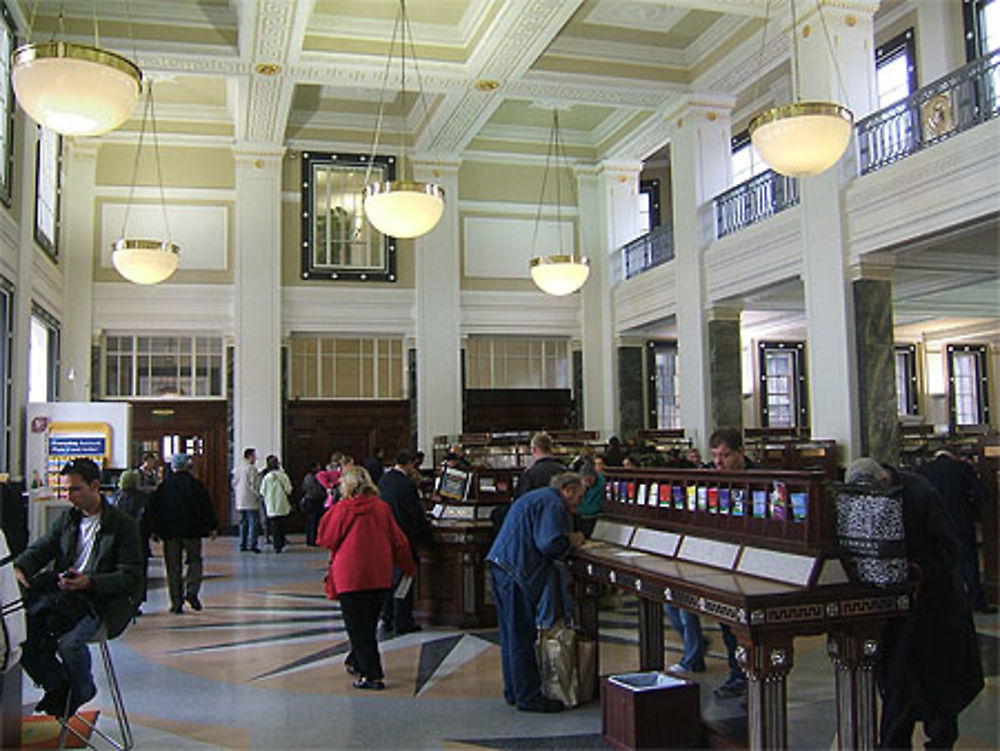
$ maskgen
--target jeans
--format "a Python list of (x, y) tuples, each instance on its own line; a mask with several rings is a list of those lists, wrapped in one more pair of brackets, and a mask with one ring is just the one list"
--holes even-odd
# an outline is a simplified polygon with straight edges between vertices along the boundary
[(101, 626), (101, 617), (95, 613), (89, 613), (80, 618), (74, 626), (60, 637), (55, 644), (36, 629), (31, 629), (24, 643), (21, 662), (24, 669), (31, 678), (48, 692), (58, 694), (70, 689), (73, 704), (78, 704), (86, 697), (92, 695), (93, 683), (91, 672), (91, 659), (88, 643), (95, 637)]
[(746, 682), (746, 676), (739, 664), (736, 657), (736, 653), (738, 641), (729, 626), (725, 624), (720, 624), (720, 629), (723, 641), (727, 649), (728, 662), (729, 666), (729, 677), (727, 682)]
[(240, 550), (254, 549), (258, 549), (258, 540), (260, 532), (260, 524), (259, 513), (257, 509), (241, 509), (240, 512), (239, 530)]
[(551, 578), (543, 591), (537, 607), (536, 620), (538, 628), (551, 628), (556, 625), (558, 606), (557, 597), (561, 596), (562, 616), (564, 623), (571, 625), (574, 621), (575, 603), (570, 592), (571, 578), (565, 570), (558, 567), (555, 570), (559, 585), (559, 590), (557, 594), (555, 583)]
[(508, 703), (523, 707), (539, 704), (542, 700), (541, 681), (536, 655), (535, 607), (511, 575), (501, 568), (491, 564), (490, 569), (497, 614), (501, 650), (504, 696)]
[(682, 637), (684, 652), (683, 656), (679, 663), (686, 671), (701, 671), (705, 669), (704, 644), (701, 624), (698, 615), (689, 611), (680, 609), (672, 605), (664, 604), (664, 612), (672, 626)]
[[(202, 539), (197, 537), (194, 538), (171, 538), (163, 540), (163, 554), (171, 605), (176, 608), (181, 606), (185, 598), (191, 599), (198, 596), (203, 576)], [(182, 569), (182, 563), (186, 563), (186, 577)]]
[(384, 676), (379, 653), (376, 632), (379, 615), (387, 590), (378, 589), (339, 593), (339, 598), (343, 620), (350, 641), (351, 651), (345, 660), (348, 665), (359, 671), (366, 680), (381, 680)]

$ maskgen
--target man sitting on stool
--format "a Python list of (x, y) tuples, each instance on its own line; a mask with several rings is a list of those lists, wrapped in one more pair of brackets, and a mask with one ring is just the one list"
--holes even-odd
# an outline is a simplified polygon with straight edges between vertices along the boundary
[[(133, 518), (106, 502), (100, 493), (100, 469), (94, 461), (80, 458), (68, 463), (61, 472), (67, 479), (68, 498), (73, 507), (62, 513), (48, 531), (15, 559), (15, 573), (25, 592), (28, 614), (28, 635), (23, 648), (22, 665), (30, 677), (47, 691), (35, 710), (61, 717), (68, 708), (69, 716), (96, 694), (88, 645), (105, 625), (108, 639), (120, 634), (133, 616), (141, 598), (143, 562), (138, 528)], [(55, 574), (34, 576), (49, 563), (54, 562)]]

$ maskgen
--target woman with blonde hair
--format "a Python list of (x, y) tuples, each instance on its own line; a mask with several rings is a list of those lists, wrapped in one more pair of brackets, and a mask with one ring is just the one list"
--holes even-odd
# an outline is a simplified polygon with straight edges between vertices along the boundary
[(377, 643), (376, 630), (381, 607), (391, 588), (394, 565), (411, 577), (415, 570), (407, 539), (395, 521), (390, 506), (380, 499), (368, 473), (361, 467), (351, 466), (345, 468), (340, 480), (341, 498), (321, 519), (316, 543), (332, 551), (325, 581), (327, 597), (340, 600), (345, 627), (352, 647), (344, 663), (349, 673), (358, 676), (353, 686), (358, 689), (384, 690), (383, 672)]

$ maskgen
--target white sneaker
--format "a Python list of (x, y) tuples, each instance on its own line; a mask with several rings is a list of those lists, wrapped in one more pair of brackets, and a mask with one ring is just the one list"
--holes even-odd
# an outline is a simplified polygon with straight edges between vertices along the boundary
[(666, 672), (673, 674), (685, 674), (689, 672), (681, 663), (675, 663), (666, 669)]

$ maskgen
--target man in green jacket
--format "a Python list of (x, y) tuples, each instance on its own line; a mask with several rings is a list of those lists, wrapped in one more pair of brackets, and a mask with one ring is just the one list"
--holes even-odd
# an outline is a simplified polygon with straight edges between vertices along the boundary
[[(15, 572), (25, 591), (28, 614), (28, 636), (23, 648), (22, 664), (29, 676), (47, 691), (35, 710), (59, 716), (68, 708), (71, 714), (96, 695), (88, 644), (104, 626), (109, 639), (121, 633), (133, 616), (141, 598), (143, 566), (138, 526), (130, 516), (106, 502), (100, 493), (100, 468), (90, 459), (75, 459), (63, 468), (71, 508), (59, 516), (50, 529), (14, 560)], [(54, 565), (54, 574), (35, 577), (51, 561)]]

